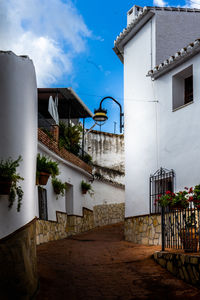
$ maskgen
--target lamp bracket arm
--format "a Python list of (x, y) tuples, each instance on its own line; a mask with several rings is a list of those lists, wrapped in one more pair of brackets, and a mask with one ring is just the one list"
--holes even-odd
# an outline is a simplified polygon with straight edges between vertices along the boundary
[(100, 103), (100, 109), (102, 109), (102, 104), (104, 100), (109, 99), (113, 100), (113, 101), (119, 105), (120, 109), (120, 114), (123, 115), (122, 110), (121, 104), (115, 99), (114, 98), (110, 96), (107, 96), (103, 98)]

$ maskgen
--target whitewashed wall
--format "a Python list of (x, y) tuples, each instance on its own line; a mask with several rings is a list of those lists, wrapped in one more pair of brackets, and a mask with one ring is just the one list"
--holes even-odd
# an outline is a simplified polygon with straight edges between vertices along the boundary
[(104, 167), (108, 167), (108, 168), (125, 172), (124, 161), (125, 160), (124, 155), (124, 139), (123, 135), (108, 133), (94, 130), (85, 135), (85, 149), (92, 157), (92, 159), (93, 163)]
[(8, 211), (8, 196), (0, 196), (0, 238), (5, 237), (29, 222), (35, 217), (35, 175), (36, 161), (37, 139), (37, 91), (35, 71), (32, 61), (26, 57), (19, 57), (11, 52), (0, 52), (0, 129), (0, 139), (1, 143), (0, 152), (0, 159), (6, 159), (10, 157), (15, 160), (21, 155), (23, 159), (23, 161), (17, 170), (24, 179), (24, 181), (20, 182), (24, 193), (23, 201), (20, 212), (16, 211), (17, 203), (17, 199), (15, 202), (12, 209)]
[(125, 117), (125, 167), (126, 171), (125, 178), (125, 187), (126, 185), (125, 196), (126, 201), (125, 210), (125, 217), (139, 215), (149, 213), (149, 176), (158, 166), (156, 156), (156, 111), (157, 103), (147, 101), (155, 101), (154, 89), (154, 85), (150, 78), (146, 77), (147, 71), (151, 69), (155, 62), (155, 18), (152, 18), (140, 31), (124, 48), (124, 95)]
[[(175, 189), (178, 190), (182, 189), (186, 186), (193, 186), (200, 183), (200, 125), (200, 84), (199, 86), (200, 78), (200, 55), (198, 54), (190, 60), (163, 76), (157, 79), (155, 82), (157, 97), (159, 101), (158, 106), (158, 116), (159, 160), (159, 165), (170, 169), (174, 169), (176, 176), (175, 185)], [(190, 66), (193, 65), (193, 80), (194, 102), (175, 111), (172, 111), (172, 76)]]
[[(81, 189), (81, 181), (83, 180), (89, 182), (89, 179), (93, 179), (91, 175), (82, 169), (64, 160), (51, 151), (45, 146), (39, 142), (38, 147), (38, 152), (44, 155), (48, 156), (52, 159), (59, 162), (59, 166), (60, 174), (58, 177), (63, 182), (70, 184), (73, 188), (73, 203), (69, 204), (69, 199), (66, 193), (65, 197), (59, 196), (56, 201), (56, 195), (53, 190), (53, 187), (51, 181), (51, 177), (50, 177), (46, 186), (42, 186), (47, 190), (47, 196), (48, 218), (50, 220), (56, 220), (56, 211), (61, 211), (70, 214), (78, 215), (82, 216), (82, 208), (85, 207), (91, 209), (92, 205), (92, 201), (91, 197), (86, 197), (82, 194)], [(37, 212), (37, 216), (39, 216), (38, 205), (38, 199), (37, 186), (36, 188), (36, 194)]]
[(95, 192), (93, 197), (93, 206), (97, 205), (110, 204), (115, 204), (124, 203), (125, 199), (125, 193), (123, 188), (119, 186), (114, 185), (106, 182), (95, 180), (93, 183), (93, 188)]

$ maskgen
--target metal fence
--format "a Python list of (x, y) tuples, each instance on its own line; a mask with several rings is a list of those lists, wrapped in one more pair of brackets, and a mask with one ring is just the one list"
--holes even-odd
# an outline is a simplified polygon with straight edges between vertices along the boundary
[(161, 218), (162, 228), (162, 248), (163, 252), (166, 248), (177, 249), (182, 249), (186, 252), (195, 252), (200, 251), (200, 233), (199, 229), (200, 223), (200, 209), (190, 204), (188, 208), (182, 209), (176, 209), (170, 210), (166, 208), (162, 208)]

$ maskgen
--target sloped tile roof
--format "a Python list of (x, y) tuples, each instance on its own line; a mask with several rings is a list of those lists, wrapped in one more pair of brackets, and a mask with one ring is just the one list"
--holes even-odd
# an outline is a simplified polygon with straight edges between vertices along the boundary
[(151, 76), (151, 77), (156, 79), (157, 78), (169, 71), (175, 67), (181, 64), (199, 52), (200, 52), (200, 39), (196, 39), (195, 41), (186, 46), (187, 47), (182, 48), (173, 55), (168, 58), (148, 72), (147, 76)]
[[(144, 6), (146, 7), (141, 8), (141, 9), (138, 13), (138, 14), (132, 22), (119, 34), (114, 42), (114, 48), (113, 48), (115, 52), (119, 57), (121, 60), (123, 55), (122, 47), (120, 47), (120, 43), (123, 42), (131, 31), (138, 26), (139, 26), (140, 20), (141, 22), (148, 13), (149, 14), (149, 18), (153, 15), (154, 15), (156, 11), (167, 11), (172, 12), (170, 11), (183, 12), (196, 12), (200, 13), (200, 9), (195, 8), (191, 8), (171, 7), (158, 7)], [(141, 27), (143, 25), (142, 22), (141, 23)]]

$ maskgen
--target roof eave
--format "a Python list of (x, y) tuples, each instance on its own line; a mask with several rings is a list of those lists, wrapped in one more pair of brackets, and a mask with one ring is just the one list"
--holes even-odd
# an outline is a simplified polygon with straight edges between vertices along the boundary
[(90, 111), (90, 110), (84, 103), (72, 88), (71, 87), (67, 89), (70, 90), (70, 91), (77, 100), (88, 113), (92, 118), (94, 114)]
[(131, 40), (150, 19), (154, 16), (155, 12), (151, 11), (152, 10), (148, 10), (144, 12), (146, 13), (140, 17), (139, 20), (131, 26), (131, 23), (127, 28), (125, 33), (122, 33), (121, 37), (119, 36), (115, 43), (114, 47), (113, 49), (121, 61), (123, 62), (123, 58), (124, 52), (123, 50), (125, 45)]
[(181, 59), (176, 60), (170, 64), (166, 67), (161, 70), (151, 74), (147, 74), (147, 76), (149, 76), (154, 80), (159, 78), (169, 72), (173, 69), (177, 67), (182, 64), (188, 60), (193, 57), (200, 52), (200, 46), (198, 47), (186, 55), (182, 57), (179, 58)]

